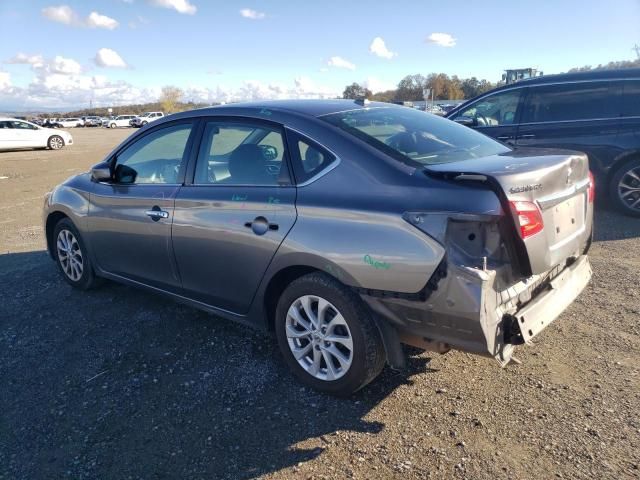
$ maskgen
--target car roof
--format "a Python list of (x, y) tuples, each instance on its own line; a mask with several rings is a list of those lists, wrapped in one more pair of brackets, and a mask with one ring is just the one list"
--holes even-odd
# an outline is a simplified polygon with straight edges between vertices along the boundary
[(307, 116), (318, 117), (334, 113), (371, 108), (407, 108), (389, 103), (377, 102), (368, 102), (365, 104), (354, 100), (334, 99), (296, 99), (294, 100), (271, 100), (233, 103), (211, 107), (196, 110), (200, 113), (217, 115), (226, 111), (230, 113), (240, 111), (251, 113), (251, 110), (258, 114), (262, 109), (301, 114)]

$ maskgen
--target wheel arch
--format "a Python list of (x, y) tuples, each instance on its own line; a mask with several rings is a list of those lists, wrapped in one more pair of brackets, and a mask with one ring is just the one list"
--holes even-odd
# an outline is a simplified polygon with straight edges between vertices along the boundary
[(65, 140), (63, 136), (57, 133), (54, 134), (51, 134), (47, 139), (46, 146), (49, 147), (51, 139), (55, 137), (57, 137), (61, 139), (63, 148), (66, 144)]
[(50, 213), (47, 217), (45, 225), (45, 234), (46, 238), (47, 250), (50, 256), (54, 259), (53, 246), (53, 235), (55, 227), (59, 221), (65, 218), (69, 218), (70, 217), (63, 212), (58, 210)]
[(636, 149), (632, 150), (628, 150), (619, 155), (608, 169), (606, 175), (606, 187), (608, 188), (610, 183), (614, 176), (621, 167), (626, 163), (633, 160), (640, 160), (640, 149)]

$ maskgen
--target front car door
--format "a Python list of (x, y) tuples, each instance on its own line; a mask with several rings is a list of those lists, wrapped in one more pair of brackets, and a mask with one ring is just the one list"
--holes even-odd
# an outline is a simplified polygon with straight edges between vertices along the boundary
[(16, 148), (32, 147), (45, 146), (41, 145), (41, 136), (38, 127), (34, 125), (23, 121), (15, 120), (11, 122), (13, 128), (12, 131), (12, 135)]
[(276, 251), (296, 220), (295, 198), (296, 190), (291, 181), (287, 149), (282, 126), (261, 120), (232, 118), (209, 118), (205, 122), (195, 165), (192, 172), (188, 173), (186, 185), (181, 188), (176, 198), (173, 228), (173, 243), (175, 255), (186, 296), (212, 306), (239, 314), (247, 313), (262, 278)]
[(181, 286), (171, 247), (171, 224), (173, 217), (174, 199), (183, 181), (186, 164), (195, 130), (193, 121), (179, 121), (159, 126), (134, 139), (112, 157), (113, 181), (96, 183), (91, 194), (88, 223), (93, 254), (100, 269), (108, 273), (174, 292), (180, 291)]
[(514, 144), (518, 130), (517, 126), (522, 103), (523, 93), (526, 89), (522, 87), (516, 87), (511, 89), (499, 91), (480, 98), (455, 114), (451, 119), (471, 127), (482, 133), (508, 144)]
[(615, 156), (620, 119), (617, 107), (620, 87), (609, 81), (590, 81), (536, 86), (529, 87), (522, 115), (516, 143), (519, 147), (564, 148), (584, 152), (589, 156), (590, 168), (600, 173), (604, 172)]

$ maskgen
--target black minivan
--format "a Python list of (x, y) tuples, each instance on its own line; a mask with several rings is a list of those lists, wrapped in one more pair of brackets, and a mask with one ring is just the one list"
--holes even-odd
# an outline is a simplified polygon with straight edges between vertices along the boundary
[(500, 87), (468, 101), (447, 114), (447, 118), (468, 126), (515, 147), (541, 147), (562, 148), (581, 151), (588, 154), (591, 168), (599, 187), (608, 190), (617, 207), (629, 214), (640, 216), (640, 68), (619, 70), (606, 70), (543, 76)]

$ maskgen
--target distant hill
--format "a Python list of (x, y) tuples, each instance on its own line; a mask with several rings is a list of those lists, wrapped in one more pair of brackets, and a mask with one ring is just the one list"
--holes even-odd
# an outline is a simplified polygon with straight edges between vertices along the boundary
[[(156, 102), (152, 103), (140, 104), (112, 107), (112, 111), (111, 115), (138, 114), (149, 111), (161, 111), (163, 110), (160, 102)], [(109, 116), (108, 108), (105, 107), (100, 108), (84, 109), (66, 112), (62, 115), (69, 117), (96, 116)], [(178, 103), (172, 113), (210, 106), (209, 104), (188, 102), (189, 103)], [(54, 113), (42, 115), (45, 116), (56, 116)]]

